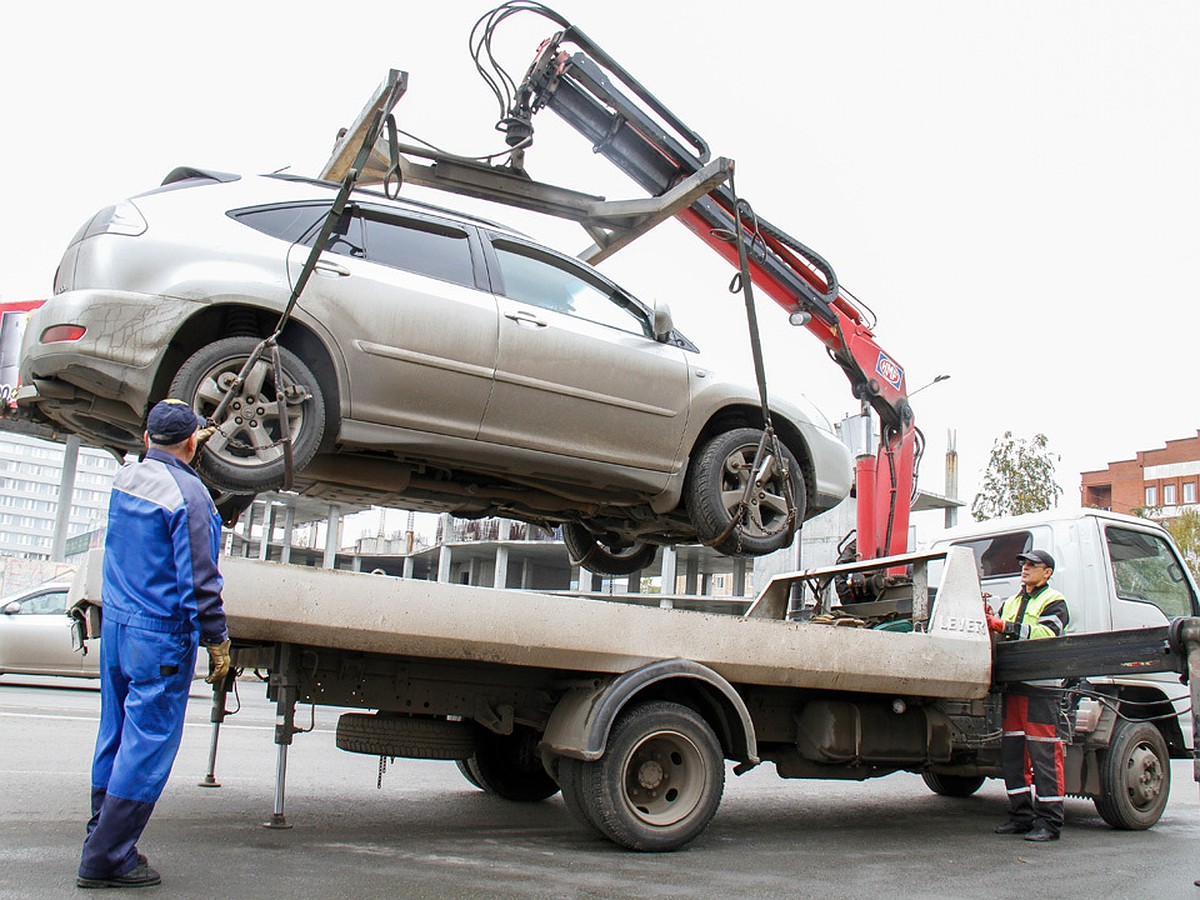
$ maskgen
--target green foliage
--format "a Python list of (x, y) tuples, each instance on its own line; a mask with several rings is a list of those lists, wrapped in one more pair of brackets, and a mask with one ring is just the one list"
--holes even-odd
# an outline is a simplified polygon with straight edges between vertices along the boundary
[(1044, 511), (1056, 505), (1063, 489), (1055, 482), (1055, 464), (1062, 458), (1048, 449), (1048, 437), (1039, 433), (1030, 440), (1014, 437), (1011, 431), (1006, 431), (993, 445), (981, 488), (972, 502), (971, 512), (976, 522), (1007, 515), (1014, 515)]
[(1177, 517), (1160, 522), (1164, 528), (1169, 532), (1193, 575), (1200, 577), (1200, 514), (1195, 507), (1183, 508)]

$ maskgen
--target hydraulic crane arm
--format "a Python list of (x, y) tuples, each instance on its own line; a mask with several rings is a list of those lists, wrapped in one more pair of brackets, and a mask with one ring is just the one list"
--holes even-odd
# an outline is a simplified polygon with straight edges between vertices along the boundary
[[(498, 126), (509, 144), (508, 163), (502, 166), (399, 142), (393, 121), (389, 117), (389, 133), (359, 173), (363, 181), (381, 181), (386, 188), (408, 182), (579, 221), (597, 244), (579, 256), (596, 263), (671, 215), (739, 270), (743, 248), (750, 280), (788, 313), (790, 321), (815, 335), (848, 378), (855, 396), (878, 415), (882, 427), (875, 456), (861, 452), (856, 467), (858, 558), (871, 559), (905, 553), (918, 437), (908, 399), (904, 369), (878, 345), (866, 313), (838, 284), (834, 270), (821, 256), (757, 215), (735, 193), (731, 160), (710, 158), (709, 145), (582, 32), (552, 10), (530, 0), (510, 0), (479, 20), (470, 40), (481, 72), (502, 100)], [(590, 141), (595, 151), (611, 161), (651, 196), (642, 200), (612, 201), (530, 179), (524, 167), (525, 150), (533, 141), (533, 116), (542, 109), (551, 109)], [(490, 33), (506, 16), (525, 11), (538, 12), (564, 29), (543, 43), (519, 85), (500, 69), (487, 74), (482, 59), (491, 60)], [(405, 73), (393, 70), (359, 118), (359, 126), (343, 134), (321, 177), (340, 181), (346, 173), (360, 131), (378, 110), (386, 115), (404, 91)], [(429, 165), (415, 163), (410, 157), (433, 160)], [(475, 34), (486, 23), (478, 42)]]
[[(860, 459), (857, 474), (859, 557), (871, 558), (896, 554), (906, 550), (908, 518), (913, 490), (916, 435), (903, 368), (879, 346), (862, 310), (840, 290), (834, 270), (821, 256), (760, 217), (746, 213), (729, 178), (675, 214), (687, 228), (734, 266), (739, 264), (737, 246), (729, 237), (742, 228), (752, 281), (788, 313), (793, 323), (803, 325), (825, 345), (831, 358), (844, 370), (855, 395), (878, 414), (882, 427), (877, 457)], [(515, 95), (516, 99), (504, 124), (510, 145), (523, 148), (533, 140), (532, 116), (544, 108), (552, 110), (591, 142), (594, 150), (612, 162), (652, 196), (661, 196), (705, 167), (710, 158), (709, 146), (607, 54), (574, 26), (569, 25), (542, 45)], [(643, 105), (631, 99), (613, 80)]]

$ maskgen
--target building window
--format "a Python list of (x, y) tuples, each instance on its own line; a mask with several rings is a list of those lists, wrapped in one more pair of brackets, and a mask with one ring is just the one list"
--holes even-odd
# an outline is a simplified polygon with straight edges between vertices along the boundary
[(1172, 483), (1163, 486), (1163, 501), (1164, 505), (1171, 506), (1175, 505), (1177, 501), (1177, 494), (1176, 485)]
[(1148, 507), (1153, 507), (1157, 506), (1157, 490), (1156, 486), (1145, 486), (1145, 505)]
[(1183, 485), (1183, 503), (1196, 503), (1196, 482), (1185, 482)]

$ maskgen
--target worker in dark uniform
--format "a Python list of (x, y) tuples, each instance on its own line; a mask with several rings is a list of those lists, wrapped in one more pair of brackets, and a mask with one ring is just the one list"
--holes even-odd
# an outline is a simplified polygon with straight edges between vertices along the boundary
[(182, 736), (188, 693), (194, 674), (198, 642), (206, 646), (210, 660), (209, 683), (225, 678), (229, 667), (229, 642), (221, 596), (222, 580), (217, 567), (221, 522), (209, 494), (190, 465), (202, 437), (197, 432), (204, 424), (187, 404), (169, 399), (156, 404), (148, 414), (144, 457), (123, 467), (116, 477), (110, 500), (102, 580), (101, 715), (92, 771), (92, 810), (76, 882), (83, 888), (144, 887), (162, 881), (136, 845), (169, 776)]
[[(1058, 840), (1063, 823), (1064, 777), (1063, 747), (1058, 733), (1059, 693), (1034, 684), (1008, 686), (1003, 698), (1002, 766), (1010, 808), (1010, 820), (994, 829), (999, 834), (1022, 834), (1027, 841), (1044, 842)], [(1003, 640), (1041, 639), (1061, 635), (1068, 624), (1069, 614), (1065, 596), (1047, 585), (1056, 564), (1051, 554), (1041, 550), (1032, 550), (1017, 556), (1021, 564), (1021, 590), (1003, 604), (999, 616), (988, 613), (989, 628)]]

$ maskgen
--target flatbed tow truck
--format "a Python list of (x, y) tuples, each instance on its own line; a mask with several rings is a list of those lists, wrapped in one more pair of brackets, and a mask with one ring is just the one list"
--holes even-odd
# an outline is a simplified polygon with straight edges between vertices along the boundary
[[(771, 454), (772, 434), (750, 285), (759, 284), (797, 324), (816, 336), (849, 379), (868, 426), (874, 413), (881, 424), (878, 452), (857, 461), (857, 545), (842, 566), (778, 576), (743, 617), (641, 607), (588, 599), (410, 581), (226, 558), (222, 566), (235, 668), (269, 671), (268, 695), (277, 705), (277, 781), (271, 825), (283, 828), (286, 766), (298, 702), (363, 709), (339, 720), (337, 743), (343, 749), (381, 756), (453, 759), (472, 784), (510, 800), (537, 802), (559, 792), (578, 820), (623, 847), (644, 851), (676, 850), (702, 833), (719, 806), (729, 759), (736, 774), (770, 761), (782, 777), (866, 779), (901, 770), (919, 772), (937, 793), (966, 797), (999, 771), (1000, 691), (1009, 682), (1066, 678), (1060, 732), (1067, 742), (1067, 792), (1094, 799), (1101, 815), (1116, 828), (1145, 829), (1158, 821), (1169, 795), (1169, 758), (1193, 755), (1200, 663), (1200, 622), (1196, 587), (1176, 554), (1169, 578), (1186, 587), (1189, 614), (1148, 627), (994, 646), (986, 626), (976, 557), (966, 545), (915, 554), (905, 552), (919, 444), (902, 367), (876, 343), (865, 308), (847, 293), (822, 257), (754, 214), (733, 189), (731, 160), (709, 160), (708, 145), (579, 30), (540, 4), (510, 1), (481, 19), (472, 38), (477, 64), (491, 59), (490, 33), (513, 12), (537, 12), (564, 28), (544, 43), (520, 85), (502, 73), (489, 83), (510, 85), (508, 113), (500, 123), (511, 148), (507, 165), (496, 166), (399, 144), (391, 109), (404, 93), (407, 74), (393, 69), (353, 126), (344, 131), (321, 177), (343, 183), (343, 197), (359, 181), (418, 184), (577, 220), (596, 242), (582, 257), (596, 262), (673, 216), (739, 269), (764, 411), (763, 467)], [(553, 109), (652, 196), (643, 200), (612, 202), (532, 180), (523, 167), (534, 113)], [(1108, 680), (1093, 688), (1087, 678), (1174, 671), (1190, 679), (1192, 721), (1180, 728), (1186, 698), (1126, 693)], [(102, 551), (91, 551), (72, 589), (86, 631), (95, 635)], [(218, 734), (234, 675), (214, 691), (209, 781), (213, 782)], [(835, 594), (877, 628), (831, 626)], [(928, 576), (933, 562), (942, 568), (936, 592)], [(318, 238), (305, 271), (310, 272), (323, 244)], [(1103, 606), (1111, 598), (1101, 592), (1086, 602)], [(1095, 547), (1088, 566), (1106, 565)]]
[[(1170, 671), (1190, 674), (1193, 705), (1200, 682), (1200, 618), (1180, 618), (1160, 627), (996, 645), (988, 637), (974, 555), (964, 547), (945, 550), (853, 564), (862, 567), (912, 566), (919, 586), (930, 563), (946, 559), (936, 598), (917, 590), (908, 632), (825, 625), (787, 615), (793, 584), (828, 586), (846, 566), (777, 576), (743, 616), (640, 606), (583, 598), (414, 581), (229, 558), (222, 563), (235, 669), (269, 671), (267, 693), (277, 706), (277, 781), (271, 826), (288, 827), (284, 807), (287, 750), (295, 735), (297, 703), (369, 710), (342, 714), (336, 735), (339, 748), (371, 755), (455, 760), (469, 782), (513, 801), (539, 801), (558, 793), (578, 820), (623, 847), (643, 851), (671, 851), (699, 836), (717, 810), (724, 788), (726, 759), (738, 774), (770, 761), (782, 777), (866, 780), (901, 770), (920, 772), (933, 791), (966, 797), (999, 770), (999, 690), (1008, 681)], [(1177, 739), (1169, 749), (1156, 706), (1110, 698), (1083, 683), (1064, 695), (1068, 792), (1094, 798), (1103, 817), (1116, 827), (1141, 830), (1156, 823), (1168, 799), (1170, 756), (1184, 754)], [(99, 604), (102, 550), (92, 550), (71, 591), (74, 600)], [(234, 675), (214, 691), (212, 748), (206, 781), (213, 782), (219, 730)]]

